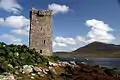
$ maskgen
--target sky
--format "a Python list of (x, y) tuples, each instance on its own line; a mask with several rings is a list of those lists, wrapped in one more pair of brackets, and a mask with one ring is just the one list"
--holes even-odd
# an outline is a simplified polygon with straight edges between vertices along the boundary
[(29, 13), (32, 7), (33, 7), (39, 10), (45, 10), (49, 9), (53, 11), (52, 20), (52, 29), (53, 51), (72, 51), (78, 48), (88, 44), (95, 41), (107, 43), (111, 44), (115, 44), (119, 45), (120, 43), (120, 30), (120, 6), (118, 2), (118, 0), (0, 0), (0, 42), (4, 42), (8, 44), (20, 44), (20, 45), (24, 44), (29, 46), (29, 34), (30, 22)]

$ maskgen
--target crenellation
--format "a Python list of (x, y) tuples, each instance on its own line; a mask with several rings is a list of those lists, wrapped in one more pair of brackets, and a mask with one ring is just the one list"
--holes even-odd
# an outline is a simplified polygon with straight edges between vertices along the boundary
[(39, 16), (51, 16), (52, 14), (52, 10), (42, 10), (38, 11), (37, 9), (33, 8), (31, 10), (32, 15), (33, 14)]
[(52, 14), (52, 10), (41, 10), (43, 11), (38, 11), (38, 15), (51, 16)]
[(33, 9), (32, 7), (31, 12), (35, 14), (38, 13), (38, 10), (34, 8)]

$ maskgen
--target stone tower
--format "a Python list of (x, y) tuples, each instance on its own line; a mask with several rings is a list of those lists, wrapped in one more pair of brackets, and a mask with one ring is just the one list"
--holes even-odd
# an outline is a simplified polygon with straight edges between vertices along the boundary
[(40, 54), (45, 55), (49, 56), (52, 55), (52, 11), (50, 10), (40, 10), (40, 11), (36, 9), (32, 8), (32, 10), (30, 12), (30, 29), (29, 42), (29, 46), (31, 49), (35, 48), (37, 52), (42, 53)]

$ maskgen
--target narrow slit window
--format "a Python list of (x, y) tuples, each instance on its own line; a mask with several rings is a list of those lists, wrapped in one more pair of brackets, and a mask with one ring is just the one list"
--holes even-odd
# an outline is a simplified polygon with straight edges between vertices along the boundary
[(40, 53), (42, 53), (42, 50), (40, 50)]
[(44, 39), (44, 43), (45, 45), (45, 41)]

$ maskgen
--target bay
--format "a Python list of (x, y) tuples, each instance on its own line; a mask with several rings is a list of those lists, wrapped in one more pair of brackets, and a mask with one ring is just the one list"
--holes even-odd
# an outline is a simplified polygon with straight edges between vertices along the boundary
[(58, 60), (62, 61), (66, 61), (69, 62), (70, 61), (81, 62), (85, 62), (92, 65), (99, 65), (104, 67), (115, 68), (120, 69), (120, 58), (61, 58)]

